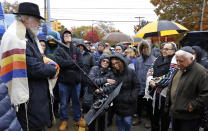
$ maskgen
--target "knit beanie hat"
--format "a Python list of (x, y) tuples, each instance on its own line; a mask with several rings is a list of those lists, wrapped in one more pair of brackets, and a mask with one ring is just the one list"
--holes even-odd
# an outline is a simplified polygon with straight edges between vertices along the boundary
[(194, 53), (194, 52), (191, 46), (185, 46), (179, 50), (182, 50), (189, 53), (193, 55)]

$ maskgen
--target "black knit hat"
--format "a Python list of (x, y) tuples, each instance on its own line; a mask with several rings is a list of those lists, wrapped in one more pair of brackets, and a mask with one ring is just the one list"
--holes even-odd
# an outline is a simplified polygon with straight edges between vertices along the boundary
[(191, 46), (185, 46), (179, 50), (182, 50), (186, 52), (191, 53), (193, 56), (194, 52)]
[(72, 34), (71, 31), (70, 32), (67, 28), (63, 33), (63, 35), (66, 33)]
[(45, 19), (41, 16), (40, 15), (39, 6), (36, 4), (28, 2), (24, 2), (19, 4), (18, 12), (14, 13), (15, 14), (20, 15), (18, 14), (23, 15), (27, 15), (36, 17), (40, 19)]

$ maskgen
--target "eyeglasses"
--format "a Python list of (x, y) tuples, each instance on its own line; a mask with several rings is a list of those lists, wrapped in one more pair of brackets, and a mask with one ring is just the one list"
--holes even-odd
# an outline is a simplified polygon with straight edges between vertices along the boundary
[(109, 62), (108, 60), (102, 60), (102, 62), (106, 63), (110, 63)]
[(118, 65), (119, 63), (120, 62), (116, 62), (112, 63), (112, 65)]
[(165, 51), (172, 50), (174, 49), (172, 49), (164, 48), (160, 50), (164, 51), (163, 50)]
[(72, 35), (67, 33), (66, 33), (65, 32), (64, 37), (68, 37)]

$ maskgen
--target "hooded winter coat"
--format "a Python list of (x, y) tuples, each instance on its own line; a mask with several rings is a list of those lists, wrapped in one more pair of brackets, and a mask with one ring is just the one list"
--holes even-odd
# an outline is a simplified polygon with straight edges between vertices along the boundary
[(193, 50), (194, 49), (196, 53), (196, 61), (206, 68), (207, 70), (208, 68), (208, 60), (205, 56), (204, 58), (205, 52), (205, 51), (198, 46), (192, 46)]
[(123, 82), (121, 89), (118, 95), (114, 100), (113, 105), (114, 103), (114, 109), (116, 113), (117, 114), (122, 117), (129, 116), (133, 115), (134, 114), (136, 110), (138, 93), (140, 86), (139, 82), (136, 75), (135, 71), (127, 66), (127, 65), (124, 58), (119, 54), (115, 54), (109, 58), (111, 59), (109, 60), (115, 59), (113, 58), (120, 60), (124, 65), (124, 71), (119, 73), (113, 69), (114, 74), (116, 78), (116, 81), (121, 82)]
[[(151, 56), (151, 48), (149, 44), (145, 42), (142, 42), (139, 46), (139, 51), (141, 55), (136, 59), (135, 69), (137, 76), (138, 79), (141, 87), (139, 93), (139, 95), (144, 95), (146, 84), (146, 76), (149, 69), (152, 65), (154, 60), (155, 60), (155, 58), (152, 54)], [(145, 52), (143, 53), (141, 53), (144, 48), (145, 50)]]
[[(85, 43), (79, 43), (78, 42), (77, 47), (81, 45), (82, 46), (84, 47), (84, 51), (80, 53), (82, 54), (82, 56), (81, 60), (83, 65), (82, 69), (84, 70), (87, 75), (89, 73), (91, 68), (95, 65), (95, 59), (94, 57), (89, 51), (84, 44)], [(82, 79), (81, 81), (82, 85), (86, 86), (88, 81), (88, 80), (84, 74), (82, 74)]]
[(0, 111), (0, 131), (22, 131), (20, 124), (17, 119), (16, 114), (16, 113), (11, 105), (10, 99), (8, 95), (8, 90), (4, 83), (3, 83), (1, 79), (0, 82), (0, 108), (1, 106)]
[[(99, 64), (98, 66), (94, 66), (90, 71), (89, 76), (94, 83), (99, 87), (102, 87), (106, 82), (107, 84), (107, 79), (113, 79), (115, 78), (113, 73), (111, 69), (110, 68), (104, 69), (101, 65), (101, 61), (104, 59), (109, 59), (109, 56), (105, 54), (103, 54), (100, 58)], [(110, 91), (109, 87), (108, 89), (104, 89), (104, 92), (108, 92), (109, 89)], [(97, 87), (93, 86), (93, 90), (97, 89), (95, 88)]]
[(85, 112), (86, 111), (88, 111), (91, 106), (96, 99), (97, 99), (95, 94), (94, 96), (94, 93), (97, 88), (98, 87), (103, 89), (103, 93), (107, 93), (108, 94), (117, 86), (113, 85), (103, 87), (105, 86), (103, 85), (107, 83), (107, 79), (114, 79), (114, 75), (110, 68), (104, 69), (101, 65), (101, 61), (104, 59), (109, 59), (109, 56), (105, 54), (103, 54), (100, 58), (99, 65), (97, 66), (93, 66), (89, 73), (89, 78), (91, 79), (87, 92), (84, 97), (83, 103)]

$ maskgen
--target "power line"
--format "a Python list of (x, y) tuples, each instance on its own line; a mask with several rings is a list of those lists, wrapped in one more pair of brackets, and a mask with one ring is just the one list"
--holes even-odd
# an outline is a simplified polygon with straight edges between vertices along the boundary
[[(120, 23), (124, 22), (122, 23), (135, 22), (139, 22), (137, 21), (121, 21), (107, 20), (93, 20), (79, 19), (69, 19), (57, 18), (57, 20), (64, 20), (77, 21), (84, 21), (97, 22), (105, 22), (103, 23), (111, 22), (122, 22)], [(182, 23), (197, 23), (200, 21), (181, 21), (183, 22), (179, 22)], [(204, 21), (202, 22), (207, 23), (208, 23), (208, 22)], [(151, 22), (153, 21), (148, 21)]]
[[(104, 10), (110, 10), (108, 9), (117, 10), (115, 9), (121, 10), (125, 10), (123, 9), (128, 10), (133, 10), (137, 9), (135, 10), (142, 9), (156, 9), (154, 8), (50, 8), (50, 10), (87, 10), (85, 9), (90, 10), (95, 10), (93, 9), (97, 10), (101, 10), (99, 9)], [(40, 8), (43, 9), (45, 8)]]
[(83, 20), (79, 19), (69, 19), (57, 18), (57, 20), (65, 20), (78, 21), (91, 21), (104, 22), (139, 22), (137, 21), (120, 21), (108, 20), (104, 20), (106, 21), (102, 20), (87, 20), (81, 19)]

